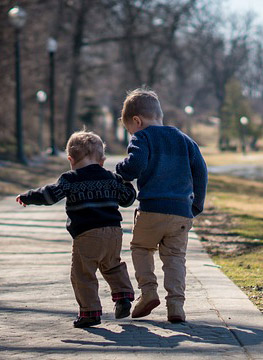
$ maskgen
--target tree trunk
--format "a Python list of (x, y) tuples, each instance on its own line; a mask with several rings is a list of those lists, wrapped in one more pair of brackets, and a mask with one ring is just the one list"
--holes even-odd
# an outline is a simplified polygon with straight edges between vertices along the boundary
[(80, 66), (80, 59), (82, 43), (84, 30), (85, 22), (86, 15), (88, 11), (88, 3), (90, 7), (91, 2), (86, 0), (81, 0), (81, 4), (78, 10), (74, 36), (73, 43), (73, 56), (70, 75), (70, 81), (69, 94), (67, 107), (66, 120), (66, 142), (75, 129), (75, 120), (77, 104), (77, 97), (79, 84)]

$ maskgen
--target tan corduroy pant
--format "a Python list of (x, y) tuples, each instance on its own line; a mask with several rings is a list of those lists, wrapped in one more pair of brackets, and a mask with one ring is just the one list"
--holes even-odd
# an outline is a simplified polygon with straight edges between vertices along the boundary
[(122, 230), (118, 227), (104, 227), (94, 229), (87, 231), (76, 237), (73, 241), (72, 257), (71, 280), (76, 299), (80, 307), (80, 311), (97, 311), (102, 309), (98, 293), (98, 282), (96, 274), (98, 268), (110, 287), (112, 294), (123, 292), (133, 293), (133, 289), (128, 274), (126, 264), (120, 261), (120, 255), (122, 243)]
[(135, 270), (135, 275), (140, 289), (145, 293), (150, 290), (156, 290), (158, 285), (156, 277), (154, 273), (154, 253), (158, 248), (160, 258), (163, 264), (164, 280), (164, 287), (167, 292), (166, 300), (168, 304), (179, 304), (183, 305), (185, 298), (185, 279), (186, 275), (185, 260), (186, 251), (188, 239), (188, 233), (192, 225), (192, 219), (175, 215), (137, 211), (133, 233), (133, 238), (131, 244), (132, 254), (132, 258)]

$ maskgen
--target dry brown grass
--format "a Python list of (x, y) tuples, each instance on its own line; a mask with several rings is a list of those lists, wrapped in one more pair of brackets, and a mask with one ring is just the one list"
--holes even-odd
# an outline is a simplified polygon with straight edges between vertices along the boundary
[(13, 195), (18, 194), (28, 189), (37, 187), (56, 180), (60, 173), (69, 169), (68, 161), (64, 158), (58, 157), (46, 157), (30, 163), (30, 165), (26, 166), (14, 162), (8, 161), (0, 161), (0, 196)]

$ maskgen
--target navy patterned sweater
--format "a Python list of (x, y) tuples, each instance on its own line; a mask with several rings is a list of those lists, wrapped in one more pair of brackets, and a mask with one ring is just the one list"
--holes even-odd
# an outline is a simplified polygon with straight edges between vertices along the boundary
[(122, 177), (107, 170), (96, 164), (92, 164), (82, 168), (63, 173), (55, 184), (51, 184), (37, 189), (30, 190), (26, 193), (20, 195), (22, 202), (26, 204), (43, 205), (51, 205), (56, 203), (66, 197), (66, 212), (68, 216), (67, 223), (67, 229), (73, 238), (86, 231), (95, 228), (110, 226), (119, 226), (122, 219), (120, 212), (118, 210), (118, 206), (127, 207), (133, 204), (136, 197), (136, 193), (132, 185), (123, 181)]
[(121, 175), (124, 180), (131, 181), (137, 178), (139, 207), (143, 211), (171, 214), (192, 218), (201, 213), (203, 209), (206, 192), (207, 180), (207, 168), (198, 146), (192, 139), (175, 127), (167, 126), (149, 126), (143, 130), (136, 132), (132, 137), (128, 149), (128, 157), (116, 166), (117, 173)]

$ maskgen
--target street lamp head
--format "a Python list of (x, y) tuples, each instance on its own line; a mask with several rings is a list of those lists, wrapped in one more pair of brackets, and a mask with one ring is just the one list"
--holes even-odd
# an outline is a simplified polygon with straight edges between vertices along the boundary
[(189, 115), (192, 115), (194, 112), (194, 108), (191, 106), (186, 106), (184, 109), (185, 113)]
[(162, 19), (158, 17), (154, 17), (152, 21), (152, 23), (153, 25), (158, 27), (159, 26), (163, 25), (164, 22), (163, 19)]
[(244, 116), (240, 118), (240, 123), (245, 126), (246, 125), (247, 125), (249, 121), (247, 117)]
[(54, 38), (50, 37), (49, 39), (48, 37), (47, 45), (47, 49), (49, 53), (55, 53), (57, 50), (57, 42)]
[(25, 10), (24, 9), (18, 6), (15, 6), (8, 11), (8, 15), (10, 23), (17, 29), (21, 29), (25, 24), (27, 15)]
[(37, 101), (40, 103), (45, 103), (47, 99), (47, 95), (45, 91), (40, 90), (36, 92)]

